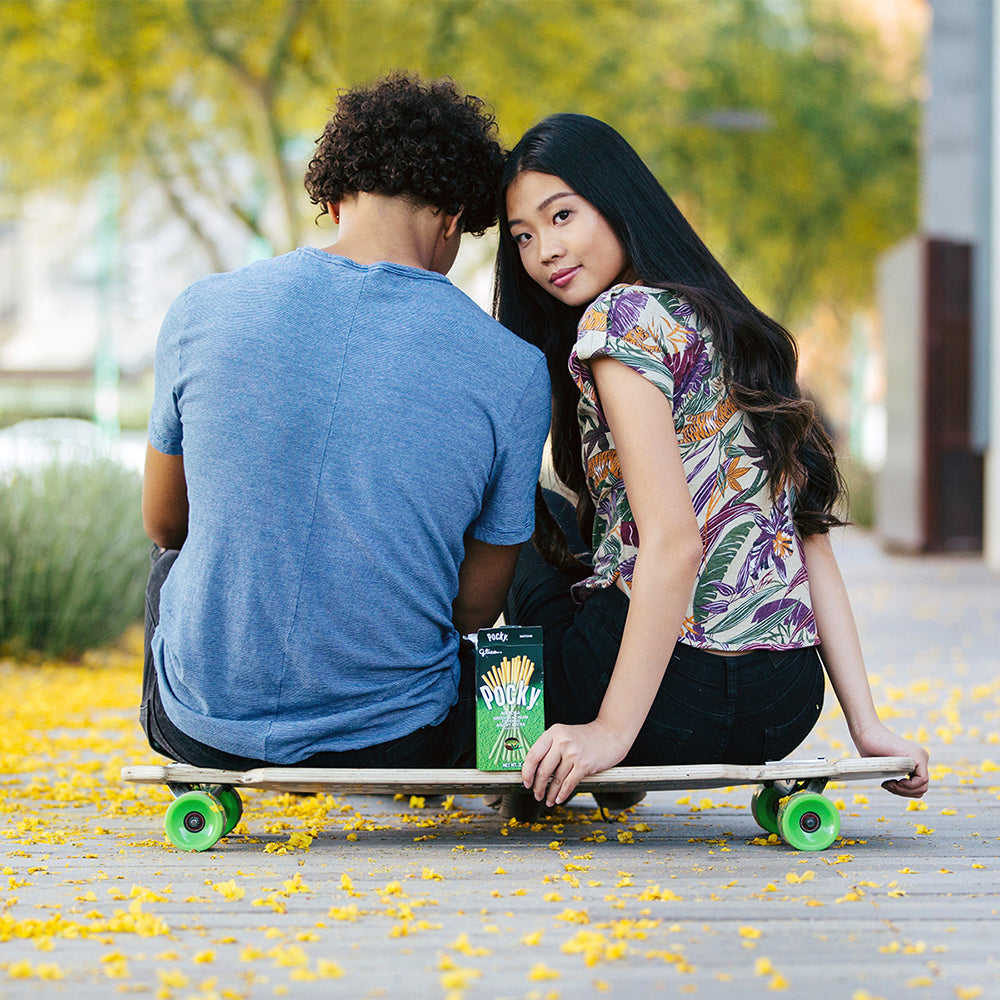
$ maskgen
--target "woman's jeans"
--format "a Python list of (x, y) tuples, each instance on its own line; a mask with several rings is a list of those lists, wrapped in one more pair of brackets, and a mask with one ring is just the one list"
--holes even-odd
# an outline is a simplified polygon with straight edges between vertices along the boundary
[[(427, 726), (405, 736), (373, 746), (354, 750), (321, 752), (286, 766), (321, 767), (438, 767), (471, 766), (475, 751), (474, 720), (474, 650), (472, 644), (463, 639), (459, 653), (462, 667), (458, 701), (444, 721), (436, 726)], [(151, 647), (152, 636), (158, 624), (160, 591), (179, 553), (175, 550), (162, 550), (154, 546), (151, 553), (152, 565), (146, 591), (145, 618), (145, 652), (140, 722), (152, 749), (172, 759), (201, 767), (242, 770), (271, 765), (267, 762), (228, 753), (204, 744), (182, 732), (167, 716), (161, 701)]]
[[(820, 714), (824, 695), (823, 669), (816, 647), (787, 650), (753, 650), (737, 656), (720, 656), (678, 642), (647, 718), (623, 764), (636, 765), (715, 763), (752, 764), (784, 758), (810, 733)], [(593, 593), (581, 606), (570, 595), (571, 577), (545, 563), (532, 545), (526, 544), (522, 549), (505, 613), (510, 624), (543, 626), (546, 723), (584, 724), (595, 720), (617, 659), (630, 599), (616, 586)], [(546, 501), (577, 554), (585, 549), (577, 529), (572, 506), (563, 498), (546, 490)]]

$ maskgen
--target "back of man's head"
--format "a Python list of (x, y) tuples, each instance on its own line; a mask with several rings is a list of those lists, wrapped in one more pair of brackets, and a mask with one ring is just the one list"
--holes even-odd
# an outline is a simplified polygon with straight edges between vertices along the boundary
[(478, 97), (462, 95), (448, 77), (426, 83), (414, 76), (397, 71), (369, 85), (342, 92), (305, 176), (305, 187), (312, 201), (325, 212), (329, 203), (338, 204), (345, 195), (363, 192), (408, 197), (453, 215), (462, 209), (463, 231), (479, 235), (496, 222), (496, 197), (504, 153), (498, 141), (496, 120)]

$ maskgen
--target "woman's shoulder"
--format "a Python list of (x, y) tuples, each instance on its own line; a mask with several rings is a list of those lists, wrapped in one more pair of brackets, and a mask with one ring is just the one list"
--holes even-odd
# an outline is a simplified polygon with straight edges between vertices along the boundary
[(685, 350), (706, 337), (707, 333), (690, 303), (675, 291), (658, 287), (623, 283), (612, 286), (595, 299), (582, 316), (578, 327), (577, 346), (584, 342), (590, 343), (596, 335), (603, 341), (629, 341), (648, 350), (660, 350), (672, 353)]
[(676, 365), (670, 359), (677, 356), (705, 352), (705, 336), (690, 306), (672, 290), (643, 285), (622, 283), (612, 286), (600, 295), (585, 312), (579, 323), (575, 345), (571, 353), (571, 372), (577, 365), (586, 376), (586, 363), (597, 356), (610, 356), (641, 369), (646, 373), (671, 369)]
[(671, 289), (640, 284), (619, 283), (612, 286), (599, 295), (586, 311), (585, 316), (610, 317), (618, 321), (617, 325), (640, 326), (644, 321), (663, 320), (696, 331), (701, 325), (698, 316), (690, 302), (681, 294)]

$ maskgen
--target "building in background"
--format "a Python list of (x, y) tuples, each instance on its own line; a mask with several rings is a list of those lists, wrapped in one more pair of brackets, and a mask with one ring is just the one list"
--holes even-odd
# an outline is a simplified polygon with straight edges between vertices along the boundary
[(887, 456), (880, 475), (876, 509), (876, 527), (886, 546), (916, 552), (983, 551), (990, 564), (1000, 570), (1000, 298), (1000, 250), (994, 251), (995, 234), (1000, 233), (1000, 168), (995, 154), (1000, 116), (1000, 25), (995, 0), (931, 0), (932, 19), (926, 57), (928, 90), (923, 121), (920, 231), (885, 255), (879, 272), (879, 309), (886, 348)]

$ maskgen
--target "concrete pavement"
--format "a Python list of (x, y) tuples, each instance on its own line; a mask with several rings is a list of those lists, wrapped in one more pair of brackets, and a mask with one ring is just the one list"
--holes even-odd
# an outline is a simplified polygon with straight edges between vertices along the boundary
[[(134, 721), (140, 666), (134, 651), (95, 657), (80, 666), (0, 664), (4, 774), (0, 782), (0, 998), (44, 997), (93, 998), (135, 993), (165, 998), (365, 997), (520, 998), (535, 1000), (604, 995), (786, 996), (844, 1000), (1000, 997), (997, 935), (1000, 928), (1000, 674), (997, 651), (1000, 581), (973, 558), (889, 558), (863, 533), (849, 533), (837, 544), (864, 640), (877, 701), (891, 725), (930, 747), (934, 781), (925, 801), (911, 804), (863, 782), (830, 791), (842, 804), (842, 839), (826, 852), (805, 855), (766, 841), (749, 815), (749, 789), (656, 794), (612, 824), (601, 822), (587, 795), (535, 827), (506, 827), (475, 797), (434, 804), (365, 796), (293, 798), (250, 792), (239, 833), (204, 855), (183, 855), (166, 846), (161, 823), (167, 792), (116, 781), (121, 764), (151, 762)], [(846, 730), (828, 695), (827, 709), (812, 737), (794, 756), (850, 754)]]

